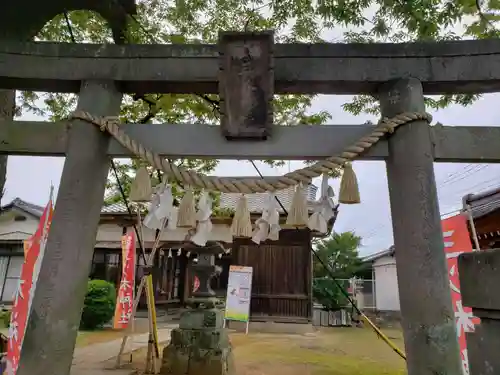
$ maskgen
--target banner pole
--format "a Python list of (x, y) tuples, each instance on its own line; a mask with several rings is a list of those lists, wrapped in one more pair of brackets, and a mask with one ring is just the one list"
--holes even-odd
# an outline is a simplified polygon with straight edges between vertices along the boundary
[[(129, 233), (122, 236), (122, 275), (117, 299), (118, 297), (119, 299), (121, 291), (123, 278), (127, 270), (126, 266), (129, 256), (133, 259), (132, 264), (132, 274), (127, 278), (132, 279), (130, 282), (131, 294), (129, 302), (132, 306), (131, 310), (129, 310), (130, 314), (128, 318), (127, 326), (125, 328), (125, 332), (116, 361), (116, 367), (120, 367), (123, 353), (128, 339), (135, 329), (135, 312), (137, 305), (138, 299), (135, 292), (135, 274), (137, 255), (137, 248), (136, 244), (137, 240), (135, 233)], [(115, 309), (115, 322), (114, 327), (117, 328), (116, 326), (117, 312), (119, 300), (117, 300), (117, 305)], [(137, 294), (140, 296), (141, 291), (143, 287), (142, 280)], [(134, 238), (134, 241), (128, 242), (129, 236)], [(129, 360), (132, 361), (132, 356)]]
[[(155, 354), (156, 358), (159, 358), (159, 347), (157, 327), (154, 293), (152, 279), (152, 275), (149, 274), (142, 277), (136, 294), (134, 298), (134, 302), (131, 319), (132, 324), (130, 328), (126, 333), (122, 340), (122, 343), (118, 355), (116, 363), (116, 368), (121, 367), (121, 358), (125, 349), (126, 343), (130, 335), (134, 332), (133, 328), (139, 302), (143, 291), (145, 291), (148, 308), (148, 319), (152, 309), (154, 323), (152, 329), (150, 326), (150, 331), (153, 335), (153, 339), (155, 342)], [(161, 235), (166, 227), (167, 220), (163, 219), (161, 230), (156, 238), (151, 252), (149, 257), (145, 257), (147, 264), (143, 265), (147, 268), (151, 267), (154, 262), (154, 258), (159, 245)], [(140, 228), (141, 242), (145, 244), (143, 233), (142, 221), (140, 222), (139, 227)], [(149, 286), (148, 277), (151, 276), (151, 286)], [(148, 291), (150, 287), (151, 301), (149, 298)], [(137, 219), (140, 220), (140, 215)]]

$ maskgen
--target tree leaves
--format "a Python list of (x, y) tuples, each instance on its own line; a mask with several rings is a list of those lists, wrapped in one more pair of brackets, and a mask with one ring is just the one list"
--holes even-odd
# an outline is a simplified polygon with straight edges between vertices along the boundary
[(348, 300), (342, 292), (340, 288), (347, 290), (349, 286), (347, 280), (338, 280), (336, 282), (330, 278), (314, 278), (312, 288), (313, 296), (315, 301), (323, 306), (324, 309), (328, 311), (335, 311), (345, 307), (349, 304)]
[[(329, 238), (319, 241), (316, 247), (316, 253), (331, 270), (335, 278), (350, 278), (360, 265), (360, 261), (358, 253), (358, 249), (361, 244), (361, 237), (357, 236), (354, 232), (335, 233), (335, 231)], [(330, 273), (326, 271), (320, 262), (315, 259), (314, 264), (314, 277), (330, 277)]]
[(318, 256), (330, 269), (336, 282), (332, 278), (332, 276), (314, 256), (313, 260), (313, 297), (328, 310), (335, 310), (345, 306), (347, 304), (347, 300), (339, 288), (338, 283), (345, 289), (348, 287), (346, 280), (352, 277), (361, 265), (361, 261), (358, 255), (358, 249), (361, 244), (361, 238), (353, 232), (333, 233), (329, 238), (319, 241), (315, 250)]
[[(174, 2), (163, 0), (137, 0), (137, 16), (130, 16), (127, 37), (128, 43), (217, 43), (219, 30), (257, 30), (275, 29), (276, 43), (291, 42), (319, 42), (334, 30), (341, 31), (340, 40), (344, 42), (369, 43), (378, 42), (404, 42), (420, 40), (453, 40), (461, 37), (484, 38), (498, 37), (498, 26), (500, 11), (500, 0), (412, 0), (325, 0), (318, 2), (303, 0), (181, 0)], [(217, 95), (204, 96), (171, 94), (163, 95), (147, 94), (142, 101), (128, 95), (124, 99), (120, 116), (123, 122), (160, 122), (171, 124), (194, 122), (210, 124), (218, 124)], [(71, 42), (73, 38), (78, 42), (111, 43), (113, 35), (100, 15), (86, 11), (75, 11), (68, 14), (69, 30), (65, 15), (59, 15), (46, 25), (35, 39), (47, 41)], [(273, 104), (275, 123), (279, 125), (294, 125), (299, 123), (315, 125), (322, 125), (332, 117), (329, 112), (310, 113), (310, 107), (313, 96), (299, 95), (276, 96)], [(44, 94), (25, 92), (20, 94), (20, 109), (40, 115), (46, 115), (52, 120), (59, 120), (67, 116), (76, 106), (76, 96), (65, 94)], [(378, 115), (378, 104), (371, 96), (359, 95), (342, 108), (354, 114), (365, 112)], [(470, 105), (479, 95), (454, 95), (427, 99), (427, 104), (433, 108), (443, 108), (452, 103)], [(192, 160), (172, 162), (186, 164), (207, 173), (213, 172), (218, 161)], [(122, 169), (130, 168), (126, 173), (132, 174), (136, 164), (121, 164)], [(109, 184), (110, 192), (116, 191), (116, 186)], [(282, 163), (267, 161), (274, 166)], [(464, 25), (462, 32), (456, 26)]]

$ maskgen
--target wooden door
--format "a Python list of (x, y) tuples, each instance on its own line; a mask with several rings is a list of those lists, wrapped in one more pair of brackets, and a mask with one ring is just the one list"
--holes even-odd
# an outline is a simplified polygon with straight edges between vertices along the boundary
[(251, 314), (252, 320), (266, 320), (296, 322), (308, 322), (312, 317), (312, 300), (310, 234), (309, 230), (292, 231), (282, 231), (279, 241), (257, 245), (248, 240), (237, 240), (234, 251), (235, 265), (249, 266), (253, 267)]

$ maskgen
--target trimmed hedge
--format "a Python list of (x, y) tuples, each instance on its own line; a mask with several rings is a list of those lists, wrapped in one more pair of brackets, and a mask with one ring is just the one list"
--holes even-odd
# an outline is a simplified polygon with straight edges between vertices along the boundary
[(80, 328), (86, 330), (91, 330), (101, 328), (105, 324), (111, 321), (114, 314), (116, 299), (116, 289), (113, 284), (104, 280), (89, 280), (80, 324)]
[(9, 328), (10, 324), (11, 316), (11, 310), (1, 310), (0, 313), (0, 325), (4, 328)]

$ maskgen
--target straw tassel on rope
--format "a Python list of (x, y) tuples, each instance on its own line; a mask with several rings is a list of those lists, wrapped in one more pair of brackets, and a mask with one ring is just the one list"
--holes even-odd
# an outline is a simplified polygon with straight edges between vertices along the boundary
[(129, 196), (130, 200), (134, 202), (150, 202), (153, 192), (150, 177), (146, 167), (142, 166), (137, 170), (135, 178), (132, 183)]
[(248, 209), (248, 204), (245, 195), (241, 195), (241, 196), (237, 204), (231, 227), (231, 232), (234, 237), (252, 237), (252, 226), (251, 222), (250, 213)]
[(296, 188), (289, 211), (288, 216), (286, 222), (286, 226), (291, 227), (303, 227), (307, 226), (308, 220), (308, 213), (307, 198), (302, 184), (298, 184)]
[(339, 197), (339, 203), (346, 204), (356, 204), (360, 203), (360, 196), (357, 179), (356, 175), (352, 167), (351, 163), (347, 163), (344, 167), (343, 173), (340, 186)]
[(184, 228), (196, 228), (196, 212), (194, 192), (193, 192), (192, 188), (188, 187), (179, 205), (178, 215), (177, 220), (177, 226)]

